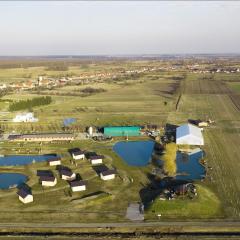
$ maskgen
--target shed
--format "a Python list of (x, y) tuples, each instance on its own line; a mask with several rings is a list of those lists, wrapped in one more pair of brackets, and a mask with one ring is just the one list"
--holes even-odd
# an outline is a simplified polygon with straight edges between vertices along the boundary
[(25, 204), (28, 203), (33, 202), (33, 196), (31, 192), (30, 187), (29, 189), (27, 188), (21, 188), (17, 193), (18, 197), (19, 195), (19, 200)]
[(43, 187), (44, 186), (55, 186), (57, 184), (57, 180), (55, 176), (49, 176), (45, 175), (45, 176), (43, 175), (41, 176), (40, 177), (40, 181)]
[(71, 153), (74, 160), (78, 160), (86, 158), (85, 157), (84, 151), (81, 151), (80, 149), (76, 151), (74, 151)]
[(140, 133), (141, 127), (139, 126), (113, 126), (111, 127), (104, 127), (104, 135), (109, 136), (115, 137), (128, 136), (139, 136), (142, 134)]
[(180, 145), (204, 145), (204, 141), (201, 129), (193, 125), (189, 124), (186, 124), (181, 126), (176, 129), (176, 143)]
[(60, 175), (63, 180), (72, 181), (76, 179), (76, 174), (72, 172), (72, 170), (68, 168), (65, 167), (60, 169), (59, 170)]
[(59, 158), (51, 158), (53, 159), (49, 159), (48, 162), (50, 166), (62, 165), (61, 164), (61, 159)]
[(112, 169), (108, 169), (108, 170), (101, 172), (100, 175), (101, 179), (107, 181), (105, 180), (110, 180), (115, 178), (116, 172), (116, 170)]
[(96, 156), (91, 156), (89, 157), (89, 161), (90, 161), (92, 165), (102, 164), (104, 156), (100, 155), (94, 155)]
[(86, 189), (87, 182), (83, 180), (73, 180), (75, 181), (71, 181), (70, 184), (71, 190), (74, 192), (83, 191), (87, 190)]

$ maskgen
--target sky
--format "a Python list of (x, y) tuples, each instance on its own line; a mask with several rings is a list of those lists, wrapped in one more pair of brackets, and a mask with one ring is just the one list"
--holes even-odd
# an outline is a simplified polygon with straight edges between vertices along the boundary
[(128, 1), (36, 1), (0, 1), (0, 56), (35, 55), (111, 55), (150, 54), (180, 54), (203, 53), (240, 53), (240, 1)]

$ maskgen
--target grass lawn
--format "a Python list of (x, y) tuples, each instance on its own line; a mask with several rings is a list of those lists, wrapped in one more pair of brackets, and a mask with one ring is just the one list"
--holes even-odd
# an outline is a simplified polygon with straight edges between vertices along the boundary
[(181, 196), (177, 199), (171, 201), (165, 200), (167, 201), (162, 201), (156, 198), (147, 211), (146, 217), (151, 219), (155, 217), (156, 219), (158, 214), (162, 214), (161, 218), (184, 218), (189, 219), (194, 218), (198, 219), (200, 218), (204, 219), (211, 218), (217, 218), (222, 217), (221, 210), (221, 205), (220, 201), (214, 192), (213, 193), (210, 189), (203, 185), (197, 184), (196, 186), (198, 195), (195, 199), (191, 200)]

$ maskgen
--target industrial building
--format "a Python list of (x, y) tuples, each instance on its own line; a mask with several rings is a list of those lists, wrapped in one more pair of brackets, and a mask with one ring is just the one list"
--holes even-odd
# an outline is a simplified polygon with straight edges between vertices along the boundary
[(141, 131), (141, 127), (139, 126), (113, 126), (109, 127), (104, 127), (104, 135), (107, 136), (116, 137), (127, 136), (125, 137), (134, 136), (140, 136), (141, 134), (140, 129)]
[(180, 145), (204, 145), (204, 141), (201, 129), (193, 125), (189, 124), (186, 124), (181, 126), (176, 129), (176, 143)]

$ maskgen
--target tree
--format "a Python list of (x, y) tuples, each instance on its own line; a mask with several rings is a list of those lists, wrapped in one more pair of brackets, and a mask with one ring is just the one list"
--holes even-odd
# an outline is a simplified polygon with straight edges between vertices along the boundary
[(165, 146), (165, 151), (166, 151), (164, 155), (163, 156), (162, 160), (164, 161), (164, 171), (170, 176), (175, 176), (176, 174), (177, 167), (176, 166), (176, 159), (177, 147), (175, 143), (170, 143)]

